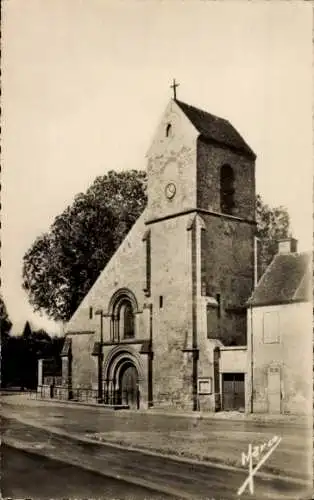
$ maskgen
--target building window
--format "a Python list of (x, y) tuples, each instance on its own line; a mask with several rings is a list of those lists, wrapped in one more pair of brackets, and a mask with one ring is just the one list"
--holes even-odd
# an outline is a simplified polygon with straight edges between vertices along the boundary
[(222, 313), (221, 315), (222, 311), (222, 307), (221, 294), (219, 293), (217, 294), (216, 295), (216, 300), (218, 305), (217, 312), (217, 316), (220, 320)]
[(219, 329), (218, 312), (218, 308), (209, 304), (207, 304), (206, 308), (207, 330), (207, 338), (212, 339), (220, 338), (219, 337)]
[(159, 306), (161, 310), (163, 307), (163, 296), (160, 296), (159, 299)]
[(276, 311), (268, 312), (263, 314), (263, 343), (280, 343), (280, 334), (279, 313)]
[(138, 311), (138, 304), (135, 296), (128, 288), (122, 288), (114, 293), (109, 303), (108, 311), (111, 317), (110, 326), (110, 339), (114, 342), (118, 342), (122, 339), (134, 338), (136, 334), (136, 326), (135, 315)]
[(234, 172), (231, 166), (226, 164), (221, 167), (220, 174), (220, 197), (221, 211), (222, 213), (231, 214), (233, 213), (234, 203)]
[(151, 233), (149, 229), (144, 235), (143, 240), (145, 244), (145, 249), (146, 271), (146, 276), (144, 288), (144, 292), (147, 297), (149, 297), (151, 293)]
[(120, 333), (119, 337), (126, 338), (134, 338), (135, 333), (134, 322), (134, 315), (132, 305), (129, 301), (125, 300), (120, 305), (118, 315), (119, 333)]
[(172, 125), (169, 123), (168, 122), (166, 129), (166, 137), (170, 137), (171, 135), (172, 129)]

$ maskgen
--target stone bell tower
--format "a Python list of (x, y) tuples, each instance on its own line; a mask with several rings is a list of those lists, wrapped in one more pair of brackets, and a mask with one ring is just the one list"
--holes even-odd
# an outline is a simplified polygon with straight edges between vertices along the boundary
[[(180, 397), (192, 400), (197, 392), (197, 377), (212, 374), (214, 347), (218, 345), (246, 345), (246, 302), (253, 289), (255, 216), (255, 155), (240, 135), (228, 121), (175, 99), (170, 101), (158, 127), (147, 156), (148, 186), (148, 202), (145, 222), (150, 235), (151, 289), (150, 299), (153, 307), (153, 334), (155, 394), (164, 394), (166, 399)], [(172, 376), (174, 367), (178, 376)]]

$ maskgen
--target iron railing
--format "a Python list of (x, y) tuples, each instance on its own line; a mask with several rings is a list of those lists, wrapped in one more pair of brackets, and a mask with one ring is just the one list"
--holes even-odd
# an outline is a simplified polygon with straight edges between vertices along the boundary
[(73, 389), (63, 386), (52, 385), (44, 385), (38, 386), (37, 391), (37, 398), (47, 399), (65, 400), (69, 400), (83, 402), (96, 402), (98, 395), (98, 391), (90, 388), (77, 388)]
[(70, 388), (63, 386), (59, 386), (53, 384), (49, 385), (42, 385), (37, 387), (36, 398), (46, 399), (67, 400), (82, 402), (96, 402), (111, 406), (126, 406), (136, 408), (140, 408), (140, 393), (139, 389), (129, 389), (121, 391), (122, 390), (111, 388), (105, 388), (103, 392), (103, 398), (100, 402), (98, 398), (98, 390), (89, 388)]

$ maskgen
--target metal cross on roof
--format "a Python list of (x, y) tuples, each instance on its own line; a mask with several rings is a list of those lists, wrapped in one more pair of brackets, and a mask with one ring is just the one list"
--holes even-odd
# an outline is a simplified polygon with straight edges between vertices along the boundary
[(173, 84), (169, 87), (173, 89), (173, 97), (175, 101), (176, 99), (176, 89), (180, 84), (175, 82), (177, 81), (174, 79), (173, 78)]

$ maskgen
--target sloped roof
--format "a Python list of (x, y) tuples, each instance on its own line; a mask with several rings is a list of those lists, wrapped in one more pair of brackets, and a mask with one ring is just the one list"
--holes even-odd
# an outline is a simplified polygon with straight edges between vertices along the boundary
[(212, 141), (229, 146), (245, 153), (255, 158), (256, 156), (252, 150), (237, 131), (228, 120), (216, 116), (178, 100), (175, 100), (177, 104), (191, 122), (203, 137)]
[(259, 282), (251, 297), (248, 302), (248, 305), (257, 306), (298, 302), (300, 301), (305, 302), (311, 300), (311, 253), (286, 253), (284, 254), (277, 254)]

